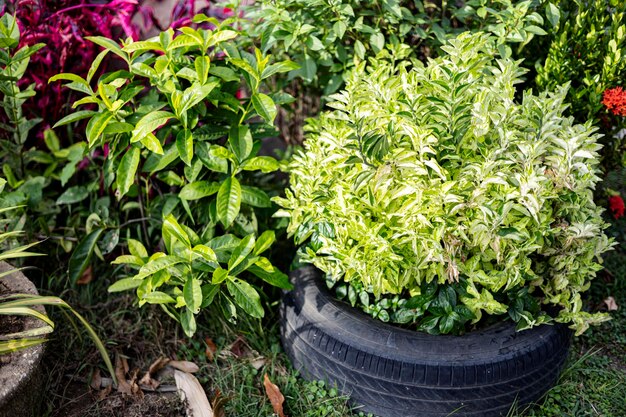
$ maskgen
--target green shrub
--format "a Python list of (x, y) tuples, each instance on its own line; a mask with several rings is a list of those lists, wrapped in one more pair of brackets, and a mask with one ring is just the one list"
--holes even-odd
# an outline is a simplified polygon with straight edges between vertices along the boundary
[(608, 170), (625, 163), (624, 159), (626, 150), (624, 140), (616, 137), (615, 133), (626, 126), (623, 117), (614, 116), (604, 109), (602, 102), (604, 91), (623, 84), (626, 74), (626, 7), (625, 2), (596, 0), (592, 1), (575, 0), (570, 2), (561, 2), (558, 9), (554, 6), (555, 13), (552, 21), (553, 27), (550, 31), (552, 39), (547, 57), (538, 69), (536, 84), (539, 89), (553, 89), (566, 83), (572, 82), (566, 100), (572, 105), (569, 111), (579, 123), (592, 119), (599, 127), (604, 135), (603, 143), (605, 147), (602, 153), (604, 168)]
[[(483, 316), (507, 314), (523, 328), (551, 321), (570, 323), (580, 334), (592, 323), (607, 319), (606, 315), (583, 312), (580, 295), (600, 268), (599, 256), (613, 245), (603, 232), (605, 225), (591, 195), (599, 179), (596, 173), (599, 146), (591, 122), (580, 125), (564, 115), (567, 86), (536, 96), (526, 91), (520, 104), (514, 101), (516, 87), (525, 71), (512, 59), (496, 59), (494, 41), (486, 35), (465, 33), (442, 48), (447, 54), (430, 62), (427, 67), (400, 65), (379, 61), (368, 67), (361, 65), (343, 92), (334, 95), (333, 109), (310, 124), (304, 152), (295, 156), (291, 166), (291, 188), (286, 197), (275, 199), (285, 210), (278, 213), (291, 219), (289, 230), (298, 244), (309, 242), (301, 250), (301, 258), (323, 270), (333, 284), (349, 283), (348, 298), (383, 320), (414, 323), (419, 329), (435, 333), (459, 332), (467, 329), (466, 321), (478, 322)], [(557, 307), (558, 314), (540, 310), (539, 303)]]
[(444, 2), (442, 6), (432, 2), (420, 2), (401, 0), (366, 1), (344, 0), (265, 0), (247, 10), (248, 30), (260, 38), (262, 51), (271, 51), (278, 56), (289, 56), (300, 65), (300, 69), (290, 74), (291, 78), (299, 76), (307, 83), (319, 89), (325, 95), (332, 94), (343, 86), (349, 72), (355, 65), (369, 57), (375, 56), (387, 48), (398, 60), (409, 56), (423, 60), (436, 55), (440, 46), (449, 38), (467, 29), (488, 31), (494, 34), (505, 51), (508, 44), (527, 44), (535, 34), (542, 35), (546, 33), (541, 27), (545, 21), (534, 9), (536, 5), (532, 1), (512, 2), (508, 0), (491, 1), (481, 0), (469, 1), (460, 6), (453, 2)]
[[(280, 94), (266, 95), (262, 89), (265, 81), (274, 74), (291, 70), (295, 67), (289, 60), (272, 64), (258, 49), (252, 54), (232, 46), (238, 33), (230, 27), (204, 15), (197, 15), (194, 22), (214, 25), (214, 30), (185, 27), (177, 34), (171, 29), (145, 41), (124, 41), (121, 45), (102, 37), (89, 38), (105, 49), (95, 61), (86, 79), (70, 74), (58, 74), (49, 81), (68, 80), (67, 87), (87, 95), (73, 105), (95, 105), (97, 110), (81, 110), (62, 119), (56, 127), (87, 118), (86, 134), (89, 148), (108, 146), (109, 154), (103, 168), (104, 186), (114, 188), (118, 201), (126, 197), (138, 200), (127, 202), (143, 213), (143, 204), (149, 205), (162, 221), (162, 249), (150, 254), (146, 246), (155, 247), (151, 241), (127, 240), (130, 253), (115, 260), (139, 271), (113, 284), (109, 291), (136, 290), (140, 305), (147, 303), (159, 304), (173, 317), (181, 323), (186, 334), (192, 335), (196, 330), (195, 314), (215, 301), (229, 319), (237, 316), (236, 306), (253, 317), (263, 317), (260, 295), (251, 284), (253, 277), (283, 288), (289, 287), (286, 277), (261, 255), (274, 242), (274, 231), (262, 232), (259, 218), (271, 207), (270, 196), (256, 185), (265, 174), (277, 170), (280, 164), (270, 156), (258, 156), (261, 139), (275, 133), (272, 123), (276, 114), (276, 103), (289, 97)], [(92, 79), (102, 58), (109, 53), (117, 55), (126, 65), (124, 69), (102, 75), (92, 90)], [(90, 253), (103, 230), (98, 227), (86, 237), (83, 253)], [(76, 256), (73, 278), (80, 276), (85, 267), (84, 256)], [(241, 88), (247, 88), (248, 98), (236, 98)]]

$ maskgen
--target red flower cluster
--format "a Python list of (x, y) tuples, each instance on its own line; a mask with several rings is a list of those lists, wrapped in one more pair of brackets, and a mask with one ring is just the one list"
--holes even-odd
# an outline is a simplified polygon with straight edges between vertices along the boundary
[(604, 91), (602, 103), (606, 106), (609, 111), (616, 115), (626, 116), (626, 91), (623, 90), (622, 87), (615, 87)]
[(613, 196), (609, 197), (608, 202), (609, 200), (609, 207), (615, 219), (619, 219), (619, 218), (624, 216), (625, 208), (625, 204), (621, 196), (617, 195), (618, 196)]

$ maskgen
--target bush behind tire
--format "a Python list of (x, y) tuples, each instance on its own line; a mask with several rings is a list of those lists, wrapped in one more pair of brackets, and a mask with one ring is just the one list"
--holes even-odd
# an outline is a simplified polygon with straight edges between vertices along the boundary
[(395, 327), (373, 319), (360, 311), (334, 298), (325, 286), (320, 272), (312, 267), (305, 267), (290, 273), (295, 289), (286, 294), (281, 305), (281, 338), (285, 349), (294, 366), (308, 379), (323, 379), (335, 385), (364, 411), (383, 417), (433, 417), (438, 416), (486, 417), (506, 415), (513, 404), (523, 405), (538, 400), (556, 381), (567, 356), (571, 333), (564, 325), (545, 325), (517, 333), (512, 322), (504, 322), (461, 336), (436, 336)]

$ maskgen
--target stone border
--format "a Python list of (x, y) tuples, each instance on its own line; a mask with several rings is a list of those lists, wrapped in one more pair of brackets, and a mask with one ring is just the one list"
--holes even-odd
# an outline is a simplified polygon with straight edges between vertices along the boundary
[[(10, 354), (10, 363), (0, 365), (0, 417), (32, 417), (38, 409), (42, 395), (43, 374), (40, 365), (44, 352), (44, 344), (33, 346)], [(0, 279), (1, 287), (8, 288), (13, 293), (39, 294), (35, 286), (20, 270)], [(41, 322), (33, 318), (25, 318), (27, 328), (41, 327)], [(12, 266), (5, 262), (0, 262), (0, 273), (11, 270)], [(35, 306), (36, 310), (45, 313), (44, 306)]]

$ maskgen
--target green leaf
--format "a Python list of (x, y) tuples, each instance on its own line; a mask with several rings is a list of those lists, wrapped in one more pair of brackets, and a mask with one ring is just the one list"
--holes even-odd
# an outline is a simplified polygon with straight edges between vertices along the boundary
[(109, 50), (105, 49), (98, 54), (92, 63), (88, 72), (86, 80), (88, 84), (92, 79), (99, 67), (104, 57), (108, 54)]
[(560, 17), (561, 17), (559, 8), (552, 3), (548, 3), (546, 10), (546, 15), (548, 19), (554, 28), (555, 28), (559, 25)]
[(171, 213), (164, 219), (162, 231), (164, 238), (166, 242), (165, 235), (168, 234), (174, 237), (179, 241), (189, 248), (191, 248), (191, 243), (188, 235), (185, 231), (180, 225), (176, 219)]
[(66, 204), (73, 204), (84, 200), (89, 196), (89, 192), (86, 186), (74, 186), (69, 188), (59, 196), (56, 202), (57, 205)]
[(118, 44), (112, 40), (108, 38), (101, 36), (89, 36), (85, 37), (92, 42), (110, 51), (117, 55), (126, 61), (128, 61), (128, 54), (124, 52)]
[(291, 71), (299, 69), (300, 67), (298, 64), (292, 61), (287, 60), (270, 65), (263, 70), (261, 77), (261, 79), (266, 79), (277, 73), (282, 73)]
[(212, 275), (212, 284), (215, 285), (219, 284), (225, 280), (228, 276), (228, 271), (220, 267), (219, 267), (214, 270), (214, 271)]
[(185, 303), (189, 310), (196, 314), (200, 311), (200, 306), (201, 306), (203, 297), (202, 296), (201, 281), (190, 276), (189, 276), (184, 285), (183, 290), (183, 294)]
[(333, 24), (333, 30), (335, 33), (338, 39), (342, 39), (344, 35), (347, 28), (346, 24), (343, 20), (339, 20)]
[(161, 304), (176, 303), (175, 299), (169, 295), (163, 292), (158, 291), (154, 291), (146, 294), (140, 299), (146, 302), (152, 304)]
[(385, 39), (383, 34), (379, 32), (375, 33), (370, 36), (370, 44), (374, 53), (377, 53), (384, 49), (385, 43)]
[(232, 223), (240, 210), (241, 198), (241, 187), (238, 180), (234, 177), (229, 177), (221, 184), (217, 197), (217, 214), (220, 221), (225, 227), (229, 227)]
[(356, 56), (362, 60), (365, 58), (365, 52), (366, 54), (365, 48), (363, 44), (360, 40), (356, 40), (354, 47), (354, 49)]
[(269, 123), (273, 123), (277, 113), (276, 105), (270, 97), (262, 93), (252, 94), (252, 103), (257, 113), (265, 120)]
[(96, 247), (97, 242), (104, 230), (101, 228), (97, 228), (87, 235), (79, 242), (71, 256), (69, 262), (69, 268), (68, 273), (71, 286), (75, 286), (77, 281), (82, 275), (88, 266), (95, 247)]
[(184, 261), (182, 259), (175, 256), (162, 256), (151, 260), (143, 266), (141, 268), (139, 272), (132, 278), (137, 279), (141, 279), (154, 274), (160, 271), (165, 270), (172, 266), (176, 265)]
[(246, 72), (251, 76), (257, 81), (260, 81), (258, 72), (257, 71), (249, 62), (243, 59), (237, 58), (233, 58), (229, 60), (231, 64), (241, 69)]
[(249, 156), (252, 151), (253, 145), (253, 141), (252, 136), (248, 127), (244, 125), (235, 126), (230, 130), (228, 140), (229, 144), (232, 151), (235, 155), (238, 161), (240, 162), (244, 160)]
[(117, 190), (116, 195), (119, 200), (128, 192), (135, 180), (135, 176), (140, 160), (140, 150), (136, 147), (132, 146), (125, 154), (122, 158), (116, 174), (116, 178)]
[(187, 336), (191, 338), (195, 334), (197, 327), (196, 321), (192, 311), (184, 309), (180, 316), (180, 320), (183, 330)]
[(200, 56), (195, 59), (194, 65), (199, 82), (202, 84), (206, 83), (210, 68), (210, 64), (211, 64), (209, 56)]
[(128, 248), (131, 254), (138, 257), (142, 259), (148, 258), (148, 253), (145, 247), (140, 241), (133, 239), (128, 238)]
[(276, 159), (272, 157), (268, 156), (258, 156), (246, 160), (241, 166), (241, 169), (248, 171), (255, 171), (259, 170), (264, 173), (268, 173), (273, 172), (279, 169), (280, 165)]
[(317, 72), (317, 65), (314, 59), (308, 55), (306, 53), (303, 58), (301, 68), (297, 72), (304, 80), (308, 82), (312, 82)]
[(141, 258), (133, 255), (121, 255), (111, 262), (113, 264), (126, 264), (138, 266), (140, 267), (144, 265), (145, 263)]
[(199, 181), (188, 184), (182, 188), (179, 194), (179, 198), (186, 200), (195, 200), (209, 196), (217, 193), (220, 188), (220, 183), (216, 182), (202, 181)]
[(163, 150), (160, 142), (156, 136), (152, 133), (148, 133), (147, 135), (143, 137), (140, 141), (146, 148), (155, 153), (159, 155), (163, 155)]
[(186, 165), (191, 166), (191, 162), (194, 154), (193, 151), (193, 139), (191, 131), (187, 130), (182, 130), (177, 134), (176, 139), (176, 147), (179, 153), (181, 159)]
[(214, 32), (212, 37), (210, 38), (209, 45), (210, 46), (214, 45), (234, 39), (238, 36), (238, 32), (231, 30), (229, 30), (225, 29), (227, 30), (222, 30)]
[(122, 48), (124, 52), (130, 53), (139, 51), (143, 52), (144, 51), (150, 51), (154, 50), (156, 51), (165, 52), (165, 51), (160, 43), (155, 41), (145, 40), (147, 41), (136, 41), (126, 45)]
[(144, 282), (140, 279), (130, 278), (125, 278), (117, 281), (108, 287), (108, 293), (126, 291), (131, 289), (135, 289)]
[(73, 82), (81, 85), (87, 89), (87, 90), (91, 91), (89, 84), (86, 80), (79, 76), (75, 74), (71, 73), (61, 73), (53, 76), (48, 79), (48, 83), (54, 82), (58, 80), (64, 80)]
[(255, 244), (255, 237), (251, 234), (242, 239), (238, 246), (234, 249), (228, 262), (228, 270), (231, 271), (245, 259), (251, 253), (254, 248)]
[(248, 205), (255, 207), (266, 208), (271, 207), (272, 203), (268, 195), (262, 190), (256, 187), (246, 186), (241, 186), (241, 202)]
[(524, 30), (531, 33), (542, 36), (547, 35), (547, 32), (541, 28), (535, 25), (530, 25), (525, 27), (524, 26)]
[(88, 118), (98, 113), (94, 111), (82, 110), (84, 111), (79, 111), (68, 115), (64, 117), (55, 124), (52, 128), (55, 128), (75, 122), (83, 119)]
[(105, 111), (94, 116), (89, 120), (86, 129), (86, 134), (88, 142), (92, 147), (95, 144), (97, 140), (102, 134), (110, 120), (114, 117), (114, 114), (109, 111)]
[(289, 290), (293, 289), (293, 285), (289, 281), (288, 276), (277, 269), (265, 258), (261, 257), (255, 264), (248, 267), (247, 271), (262, 279), (264, 281), (279, 288)]
[(131, 132), (134, 128), (135, 126), (129, 123), (113, 121), (114, 122), (109, 123), (103, 132), (103, 134), (111, 134), (126, 133)]
[(231, 68), (218, 66), (214, 65), (210, 67), (209, 72), (210, 74), (220, 78), (227, 82), (240, 81), (240, 78), (235, 71), (234, 72)]
[(262, 233), (256, 241), (254, 249), (254, 255), (258, 255), (262, 253), (270, 247), (276, 240), (275, 233), (273, 230), (267, 230)]
[(264, 312), (260, 302), (260, 297), (257, 291), (248, 283), (237, 278), (227, 280), (227, 287), (236, 304), (252, 317), (261, 318), (264, 316)]
[(170, 112), (164, 111), (155, 111), (147, 114), (141, 119), (137, 123), (132, 133), (131, 142), (135, 142), (139, 141), (149, 133), (153, 133), (157, 128), (163, 125), (173, 118), (174, 114)]

